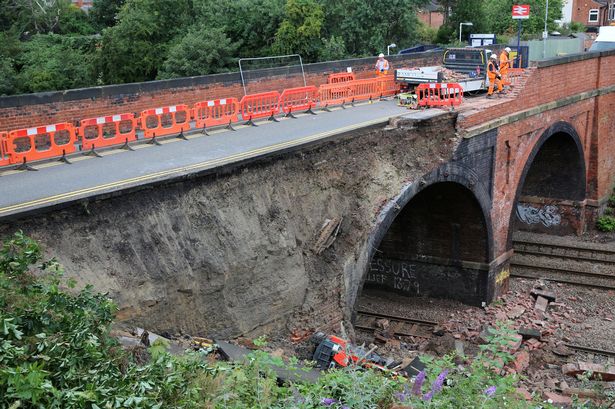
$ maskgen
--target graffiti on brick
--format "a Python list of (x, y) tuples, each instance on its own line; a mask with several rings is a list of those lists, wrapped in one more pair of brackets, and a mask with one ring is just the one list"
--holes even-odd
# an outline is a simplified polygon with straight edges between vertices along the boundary
[(397, 290), (418, 295), (420, 292), (420, 287), (417, 281), (417, 266), (407, 262), (376, 258), (371, 261), (370, 270), (367, 277), (367, 282), (389, 286)]
[(517, 206), (517, 215), (521, 221), (527, 224), (538, 224), (540, 223), (547, 227), (556, 226), (561, 223), (561, 216), (557, 207), (553, 205), (546, 205), (541, 208), (536, 207), (523, 203), (519, 203)]

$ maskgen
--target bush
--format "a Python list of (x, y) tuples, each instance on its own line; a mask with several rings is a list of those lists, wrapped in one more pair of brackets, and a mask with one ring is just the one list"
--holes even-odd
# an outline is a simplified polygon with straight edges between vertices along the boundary
[(611, 232), (615, 231), (615, 216), (606, 215), (602, 216), (597, 219), (597, 227), (600, 231), (607, 232)]

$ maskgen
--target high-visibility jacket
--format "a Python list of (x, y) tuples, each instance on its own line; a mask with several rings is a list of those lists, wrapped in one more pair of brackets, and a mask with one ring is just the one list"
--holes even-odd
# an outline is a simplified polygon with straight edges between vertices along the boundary
[(499, 65), (501, 74), (502, 73), (506, 73), (510, 67), (510, 62), (508, 58), (508, 54), (504, 49), (500, 55), (500, 63)]
[(496, 79), (496, 78), (499, 74), (499, 68), (496, 62), (490, 61), (488, 63), (488, 71), (487, 69), (488, 78), (492, 81)]
[(375, 66), (377, 71), (388, 71), (389, 69), (389, 62), (385, 59), (381, 59), (383, 60), (378, 59)]

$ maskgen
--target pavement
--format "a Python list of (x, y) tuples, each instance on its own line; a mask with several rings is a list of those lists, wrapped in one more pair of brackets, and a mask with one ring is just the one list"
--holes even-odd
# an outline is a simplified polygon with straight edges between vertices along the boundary
[(70, 158), (71, 165), (56, 161), (32, 164), (38, 171), (7, 169), (0, 171), (0, 219), (22, 216), (52, 206), (62, 205), (87, 198), (100, 197), (144, 185), (169, 180), (268, 155), (275, 152), (298, 149), (303, 145), (367, 127), (385, 125), (391, 117), (403, 115), (419, 119), (436, 115), (443, 111), (411, 111), (397, 105), (395, 100), (361, 104), (345, 109), (333, 107), (332, 112), (318, 111), (318, 115), (298, 114), (297, 119), (283, 118), (280, 122), (260, 121), (257, 127), (238, 125), (235, 132), (223, 129), (209, 130), (209, 137), (197, 131), (187, 135), (188, 141), (174, 137), (159, 141), (161, 145), (135, 143), (134, 151), (112, 149), (100, 152), (101, 158), (79, 154)]

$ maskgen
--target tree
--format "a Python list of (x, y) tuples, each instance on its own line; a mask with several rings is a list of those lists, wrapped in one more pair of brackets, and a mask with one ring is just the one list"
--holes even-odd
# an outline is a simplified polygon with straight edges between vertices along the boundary
[(72, 33), (83, 34), (89, 34), (93, 33), (93, 29), (86, 14), (81, 10), (72, 4), (70, 0), (0, 0), (0, 30), (13, 30), (18, 34), (26, 33), (33, 34), (47, 34), (51, 33), (66, 34)]
[(396, 43), (400, 48), (416, 44), (417, 38), (416, 32), (418, 27), (418, 21), (416, 14), (418, 7), (426, 2), (422, 0), (383, 0), (376, 2), (365, 0), (321, 0), (326, 14), (324, 36), (328, 38), (334, 35), (343, 39), (348, 53), (355, 56), (366, 55), (373, 55), (386, 49), (387, 44)]
[(35, 92), (66, 89), (91, 86), (96, 83), (96, 73), (93, 60), (93, 50), (95, 43), (91, 37), (68, 37), (52, 34), (45, 35), (39, 34), (34, 36), (31, 40), (23, 44), (23, 52), (17, 57), (16, 65), (20, 68), (16, 78), (21, 92)]
[(212, 28), (199, 25), (194, 27), (177, 43), (170, 48), (166, 59), (158, 76), (159, 79), (187, 76), (203, 75), (227, 71), (232, 66), (236, 64), (237, 43), (232, 43), (221, 28)]
[(277, 31), (273, 47), (273, 51), (279, 54), (299, 54), (308, 61), (315, 61), (318, 54), (318, 50), (322, 46), (321, 33), (324, 21), (324, 14), (321, 5), (314, 0), (287, 0), (285, 10), (285, 17)]
[(115, 25), (117, 21), (117, 16), (122, 6), (125, 2), (125, 0), (94, 0), (93, 5), (90, 11), (90, 15), (93, 22), (99, 29), (101, 29)]
[(0, 95), (10, 95), (16, 93), (16, 72), (14, 68), (14, 63), (12, 59), (0, 56)]
[(105, 83), (120, 83), (145, 81), (155, 79), (164, 61), (172, 39), (186, 31), (193, 20), (192, 2), (188, 0), (128, 0), (122, 7), (118, 16), (119, 20), (117, 25), (103, 30), (102, 47), (100, 55), (100, 65)]
[[(499, 2), (489, 1), (485, 1), (485, 15), (489, 29), (493, 32), (499, 34), (507, 33), (512, 34), (517, 31), (517, 22), (512, 19), (511, 14), (513, 4), (519, 4), (513, 0), (504, 0)], [(527, 0), (525, 3), (530, 5), (530, 18), (523, 21), (523, 29), (525, 33), (532, 34), (540, 34), (544, 29), (544, 20), (545, 16), (546, 0)], [(548, 30), (555, 30), (559, 25), (554, 21), (562, 18), (562, 0), (549, 0), (548, 26)]]
[[(447, 20), (446, 24), (449, 29), (449, 32), (454, 32), (457, 40), (459, 36), (459, 29), (460, 23), (470, 22), (474, 25), (471, 26), (464, 26), (463, 29), (462, 38), (468, 38), (470, 33), (482, 32), (489, 31), (485, 16), (486, 12), (485, 10), (486, 4), (492, 2), (492, 0), (458, 0), (452, 7), (452, 15)], [(454, 40), (454, 38), (449, 38), (449, 41)]]
[(194, 0), (194, 4), (196, 20), (205, 26), (224, 28), (225, 32), (232, 42), (239, 44), (238, 57), (259, 57), (272, 55), (272, 46), (277, 31), (284, 17), (285, 7), (285, 0), (239, 0), (229, 1), (207, 0)]

